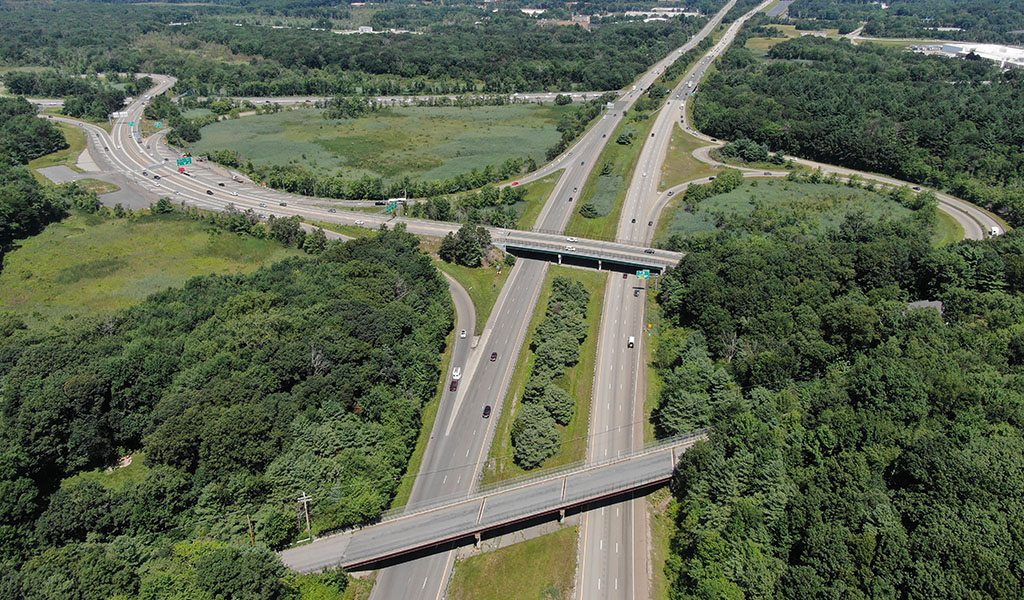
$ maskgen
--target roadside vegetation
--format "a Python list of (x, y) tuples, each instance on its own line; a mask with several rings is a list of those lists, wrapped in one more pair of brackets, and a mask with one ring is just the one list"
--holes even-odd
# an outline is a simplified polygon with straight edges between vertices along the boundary
[(703, 162), (692, 156), (695, 150), (708, 144), (702, 140), (688, 133), (680, 127), (676, 127), (673, 131), (665, 159), (661, 182), (658, 189), (662, 191), (688, 181), (713, 175), (718, 172), (719, 168)]
[(578, 541), (578, 527), (566, 527), (558, 531), (457, 561), (452, 576), (448, 597), (452, 600), (506, 600), (511, 598), (532, 599), (567, 599), (573, 590)]
[(544, 206), (557, 183), (558, 179), (563, 175), (563, 171), (559, 170), (548, 176), (525, 185), (527, 191), (522, 200), (525, 204), (516, 225), (516, 229), (529, 230), (534, 227)]
[(552, 468), (585, 459), (587, 433), (601, 311), (607, 274), (564, 267), (550, 266), (506, 396), (484, 471), (482, 483), (487, 484), (519, 476), (537, 467)]

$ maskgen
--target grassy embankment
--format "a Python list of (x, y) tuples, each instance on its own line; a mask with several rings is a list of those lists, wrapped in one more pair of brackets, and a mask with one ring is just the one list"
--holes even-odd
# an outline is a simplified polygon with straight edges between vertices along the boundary
[[(578, 197), (574, 202), (574, 209), (565, 230), (566, 235), (598, 239), (614, 239), (625, 196), (643, 145), (649, 136), (657, 116), (657, 111), (652, 111), (648, 118), (635, 123), (630, 116), (626, 117), (609, 136), (608, 142), (604, 147)], [(595, 218), (585, 218), (579, 212), (579, 207), (589, 202), (593, 204), (599, 216)], [(620, 135), (633, 130), (635, 134), (631, 144), (620, 144), (616, 141)], [(612, 164), (612, 171), (606, 175), (600, 175), (604, 164)], [(657, 174), (648, 173), (652, 178)], [(629, 115), (635, 114), (630, 110)]]
[(525, 205), (515, 228), (522, 230), (528, 230), (535, 226), (536, 221), (563, 171), (559, 170), (554, 173), (536, 181), (526, 184), (527, 191), (524, 200)]
[(152, 293), (177, 285), (196, 275), (250, 272), (262, 266), (300, 253), (274, 242), (227, 234), (211, 234), (203, 223), (172, 216), (144, 215), (129, 219), (108, 219), (93, 215), (75, 214), (61, 222), (50, 225), (40, 234), (20, 242), (20, 247), (7, 255), (0, 279), (0, 309), (18, 313), (31, 323), (50, 323), (79, 316), (91, 316), (116, 311), (139, 302)]
[(565, 276), (581, 281), (591, 293), (586, 315), (587, 336), (580, 349), (579, 362), (554, 382), (568, 391), (577, 402), (575, 414), (567, 427), (559, 426), (562, 442), (559, 452), (545, 461), (539, 469), (562, 466), (584, 459), (589, 422), (590, 404), (605, 283), (608, 277), (606, 273), (551, 265), (549, 269), (529, 327), (527, 336), (518, 356), (515, 370), (507, 392), (484, 470), (482, 484), (493, 483), (529, 473), (514, 463), (511, 430), (520, 395), (530, 374), (535, 357), (530, 348), (533, 334), (546, 312), (554, 276)]
[(566, 527), (556, 532), (462, 560), (456, 563), (449, 590), (448, 599), (453, 600), (563, 599), (567, 599), (573, 587), (578, 541), (578, 530), (574, 527)]
[(27, 164), (27, 168), (31, 171), (36, 179), (44, 183), (49, 183), (49, 179), (37, 172), (37, 169), (54, 166), (66, 166), (77, 172), (83, 172), (76, 165), (78, 157), (84, 148), (86, 143), (85, 132), (77, 127), (59, 122), (54, 124), (60, 129), (69, 145), (68, 148), (34, 159)]
[(453, 107), (390, 107), (364, 117), (340, 121), (324, 119), (320, 109), (301, 109), (218, 122), (203, 128), (203, 139), (195, 145), (194, 151), (204, 153), (217, 149), (234, 149), (257, 165), (284, 164), (293, 160), (309, 167), (356, 177), (364, 175), (388, 178), (443, 179), (490, 165), (500, 165), (505, 159), (529, 155), (542, 164), (545, 150), (558, 141), (557, 122), (561, 116), (572, 110), (572, 106), (520, 104), (461, 108)]

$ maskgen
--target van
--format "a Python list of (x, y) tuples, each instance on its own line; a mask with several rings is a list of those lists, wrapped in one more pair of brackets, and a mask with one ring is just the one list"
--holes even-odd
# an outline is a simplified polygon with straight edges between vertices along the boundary
[(635, 337), (633, 336), (629, 336), (627, 346), (629, 348), (634, 348), (635, 344)]

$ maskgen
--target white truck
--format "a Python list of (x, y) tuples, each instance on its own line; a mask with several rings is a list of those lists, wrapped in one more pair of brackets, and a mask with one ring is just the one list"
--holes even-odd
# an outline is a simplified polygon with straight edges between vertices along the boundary
[(635, 344), (635, 337), (633, 336), (629, 336), (628, 338), (627, 347), (630, 348), (634, 348)]

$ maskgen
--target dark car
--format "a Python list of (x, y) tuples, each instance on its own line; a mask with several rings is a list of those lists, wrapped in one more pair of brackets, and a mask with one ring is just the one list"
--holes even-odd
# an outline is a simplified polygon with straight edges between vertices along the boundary
[(718, 140), (715, 138), (711, 138), (712, 143), (713, 142), (717, 142)]
[(629, 276), (628, 275), (627, 273), (623, 273), (622, 276), (623, 279), (625, 279)]
[(915, 185), (912, 189), (915, 191), (920, 191), (921, 189), (920, 187), (916, 186)]
[(631, 221), (631, 223), (636, 223), (636, 219), (634, 218), (632, 218)]
[(206, 190), (206, 194), (209, 195), (213, 195), (213, 191), (211, 190)]
[(568, 201), (571, 202), (573, 201), (573, 197), (571, 195), (569, 198), (568, 196)]
[(222, 187), (225, 187), (225, 183), (221, 182), (220, 183), (219, 181), (218, 186)]
[(456, 391), (458, 386), (458, 380), (452, 380), (449, 387), (449, 391)]
[(649, 254), (654, 254), (655, 252), (655, 250), (649, 248), (644, 250), (644, 253)]
[(585, 161), (581, 161), (580, 165), (581, 164), (582, 167), (585, 163)]
[(490, 361), (492, 362), (496, 361), (498, 355), (497, 352), (492, 352), (490, 356)]
[(489, 417), (491, 415), (492, 409), (490, 405), (485, 405), (482, 415), (485, 419)]
[(638, 289), (634, 289), (634, 294), (633, 292), (634, 297), (638, 297), (640, 292), (640, 290)]
[(605, 138), (606, 136), (606, 134), (602, 134), (602, 138)]
[(653, 222), (652, 220), (648, 222), (648, 226), (653, 226)]
[(382, 201), (375, 201), (374, 204), (380, 206), (382, 206), (386, 204), (386, 202)]
[(330, 208), (329, 211), (331, 213), (336, 213), (337, 211), (338, 210), (334, 208)]
[(286, 207), (287, 205), (287, 203), (285, 202), (281, 202), (279, 205), (283, 207)]

